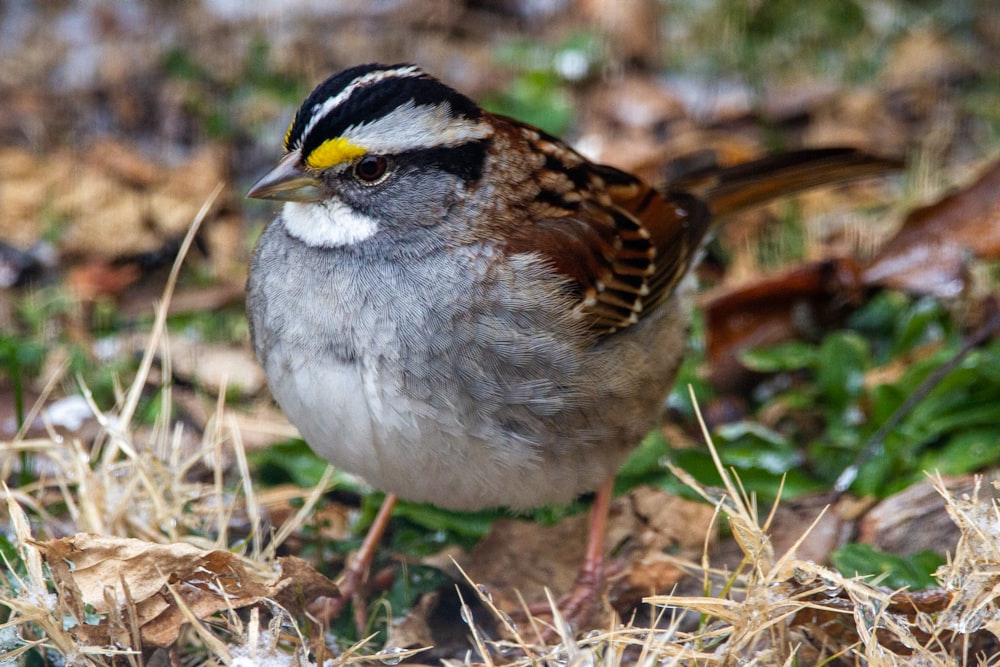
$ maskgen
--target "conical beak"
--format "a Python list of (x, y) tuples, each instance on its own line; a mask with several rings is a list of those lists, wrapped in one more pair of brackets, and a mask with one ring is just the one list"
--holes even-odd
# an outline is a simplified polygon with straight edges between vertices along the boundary
[(299, 167), (300, 152), (296, 150), (285, 155), (276, 167), (262, 177), (251, 187), (246, 196), (252, 198), (282, 201), (311, 202), (320, 201), (323, 197), (319, 181)]

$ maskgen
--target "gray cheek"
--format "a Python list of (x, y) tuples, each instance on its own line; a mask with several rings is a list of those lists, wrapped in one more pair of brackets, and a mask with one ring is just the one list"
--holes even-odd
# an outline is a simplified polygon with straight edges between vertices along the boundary
[(430, 227), (438, 225), (445, 220), (450, 209), (460, 196), (461, 181), (454, 176), (437, 170), (426, 173), (404, 173), (387, 185), (385, 189), (375, 192), (368, 198), (367, 207), (373, 216), (399, 228), (401, 232), (412, 228), (415, 223), (425, 227)]

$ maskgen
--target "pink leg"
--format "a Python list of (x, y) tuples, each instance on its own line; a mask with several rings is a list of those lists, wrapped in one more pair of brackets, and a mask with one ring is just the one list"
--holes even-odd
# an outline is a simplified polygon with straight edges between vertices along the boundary
[[(603, 565), (603, 549), (614, 479), (610, 478), (596, 493), (591, 511), (586, 553), (572, 590), (560, 599), (557, 604), (561, 614), (571, 624), (585, 621), (595, 605), (604, 586)], [(547, 615), (552, 612), (547, 604), (542, 603), (530, 606), (529, 611), (535, 615)]]
[(351, 557), (343, 574), (342, 582), (338, 586), (341, 595), (335, 599), (323, 599), (323, 605), (313, 613), (326, 623), (340, 615), (349, 599), (354, 602), (354, 619), (360, 635), (364, 631), (367, 621), (367, 608), (361, 595), (364, 581), (374, 559), (375, 553), (388, 525), (392, 511), (397, 501), (396, 494), (387, 494), (358, 551)]

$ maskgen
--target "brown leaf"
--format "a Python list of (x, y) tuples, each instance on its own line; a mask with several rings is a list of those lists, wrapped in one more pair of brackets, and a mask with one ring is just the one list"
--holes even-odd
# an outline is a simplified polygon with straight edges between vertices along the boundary
[(616, 0), (577, 0), (578, 12), (584, 16), (590, 29), (598, 29), (608, 43), (608, 51), (630, 63), (641, 63), (649, 65), (659, 62), (660, 51), (662, 42), (659, 29), (663, 7), (654, 0), (635, 0), (623, 3)]
[(976, 68), (954, 43), (945, 36), (925, 29), (914, 29), (905, 34), (895, 45), (882, 74), (883, 81), (888, 89), (912, 88), (920, 86), (934, 86), (938, 103), (940, 103), (940, 85), (962, 79), (975, 73)]
[[(857, 618), (861, 613), (880, 620), (877, 627), (879, 644), (887, 659), (887, 664), (903, 664), (890, 659), (891, 655), (908, 656), (917, 654), (913, 647), (915, 643), (944, 650), (964, 664), (962, 656), (995, 655), (998, 647), (996, 635), (985, 629), (976, 629), (963, 633), (939, 630), (932, 635), (927, 631), (927, 619), (938, 618), (952, 604), (953, 594), (938, 587), (914, 592), (903, 591), (891, 592), (878, 588), (868, 599), (859, 599), (844, 590), (836, 591), (827, 586), (820, 586), (817, 591), (808, 585), (786, 583), (798, 601), (806, 604), (791, 618), (791, 627), (806, 630), (806, 634), (816, 646), (843, 647), (863, 644), (867, 639), (859, 635)], [(834, 664), (854, 665), (859, 663), (849, 651)]]
[[(82, 605), (90, 605), (98, 614), (110, 614), (111, 618), (133, 618), (139, 627), (143, 644), (152, 647), (166, 647), (173, 644), (186, 620), (179, 605), (184, 605), (199, 620), (224, 610), (240, 608), (259, 602), (268, 591), (260, 577), (249, 572), (236, 555), (220, 550), (206, 551), (192, 545), (181, 543), (161, 545), (134, 539), (82, 534), (36, 544), (52, 571), (56, 585), (79, 620), (84, 618)], [(96, 625), (80, 624), (73, 630), (89, 643), (107, 643), (112, 635), (106, 618)]]
[(55, 217), (66, 222), (55, 245), (63, 256), (99, 257), (106, 259), (155, 252), (182, 235), (212, 188), (224, 178), (225, 162), (222, 147), (212, 146), (193, 151), (186, 161), (170, 167), (150, 159), (129, 145), (101, 140), (85, 150), (65, 148), (38, 155), (16, 149), (0, 149), (0, 202), (0, 237), (21, 247), (28, 247), (42, 236), (43, 230), (37, 221)]
[(544, 526), (531, 521), (515, 519), (502, 519), (495, 522), (487, 536), (476, 545), (467, 562), (461, 564), (471, 579), (488, 587), (498, 607), (509, 612), (519, 608), (516, 592), (520, 592), (529, 603), (545, 600), (544, 588), (548, 586), (556, 597), (570, 590), (583, 559), (587, 532), (587, 515), (579, 514), (567, 518), (553, 526)]
[(854, 526), (848, 516), (850, 499), (831, 505), (833, 495), (826, 493), (800, 496), (787, 500), (783, 499), (778, 503), (768, 532), (776, 554), (783, 555), (795, 547), (795, 558), (820, 563), (828, 562), (830, 553), (847, 541)]
[(707, 354), (713, 383), (724, 390), (738, 390), (746, 380), (748, 373), (739, 361), (740, 353), (749, 348), (772, 344), (822, 331), (844, 314), (845, 307), (858, 302), (863, 288), (878, 286), (915, 291), (941, 296), (955, 296), (964, 288), (964, 267), (970, 253), (987, 260), (1000, 256), (1000, 165), (998, 161), (973, 185), (934, 204), (914, 211), (908, 216), (903, 226), (868, 263), (860, 266), (852, 259), (838, 258), (801, 265), (782, 273), (710, 295), (704, 304)]
[(973, 184), (930, 205), (911, 211), (898, 233), (888, 241), (863, 269), (864, 283), (946, 297), (956, 297), (964, 287), (964, 269), (969, 253), (985, 260), (1000, 257), (1000, 162), (996, 162)]
[(106, 140), (99, 140), (93, 144), (89, 150), (89, 156), (94, 162), (125, 183), (138, 186), (150, 186), (156, 184), (162, 180), (164, 176), (163, 170), (151, 160), (120, 143)]
[[(613, 501), (605, 537), (605, 552), (620, 552), (614, 563), (607, 563), (606, 571), (618, 581), (614, 588), (613, 598), (616, 608), (634, 603), (652, 592), (651, 586), (659, 582), (665, 588), (656, 588), (655, 593), (669, 590), (681, 574), (657, 556), (667, 550), (685, 557), (697, 557), (705, 546), (707, 532), (713, 530), (711, 506), (681, 498), (651, 487), (639, 487)], [(552, 527), (519, 520), (501, 520), (494, 523), (489, 535), (478, 544), (463, 567), (472, 580), (488, 586), (498, 607), (509, 612), (520, 608), (515, 592), (520, 592), (528, 603), (545, 601), (544, 588), (549, 587), (557, 597), (571, 589), (583, 562), (588, 526), (588, 515), (580, 514), (566, 518)], [(631, 570), (638, 567), (633, 580)]]
[[(689, 555), (700, 554), (706, 543), (712, 544), (715, 539), (714, 532), (706, 539), (715, 511), (710, 505), (676, 496), (654, 487), (640, 486), (629, 492), (631, 514), (638, 521), (632, 529), (645, 549), (649, 551), (662, 551), (667, 549)], [(618, 518), (615, 523), (620, 525), (625, 523), (624, 518)], [(641, 532), (636, 532), (636, 527), (641, 528)]]
[(170, 341), (171, 354), (174, 376), (192, 382), (216, 395), (225, 387), (231, 392), (238, 392), (238, 395), (256, 395), (264, 388), (266, 381), (263, 371), (248, 348), (231, 346), (219, 343), (215, 344), (178, 337)]
[(859, 281), (856, 263), (847, 257), (804, 264), (780, 274), (763, 278), (754, 282), (711, 295), (704, 307), (706, 330), (706, 349), (713, 382), (719, 387), (734, 389), (740, 386), (747, 373), (738, 358), (741, 352), (749, 348), (775, 344), (806, 333), (818, 331), (841, 314), (844, 306), (858, 298)]
[(130, 286), (136, 283), (142, 277), (138, 265), (132, 263), (122, 264), (115, 264), (102, 259), (95, 259), (74, 267), (67, 272), (66, 283), (70, 290), (82, 300), (91, 302), (99, 297), (110, 297), (117, 298)]
[(892, 114), (886, 103), (884, 92), (873, 87), (841, 89), (826, 103), (816, 108), (811, 122), (803, 138), (806, 145), (847, 145), (862, 146), (875, 154), (898, 155), (904, 152), (911, 137), (904, 122)]
[(280, 574), (277, 580), (268, 587), (268, 596), (277, 602), (294, 617), (303, 617), (308, 604), (320, 597), (334, 598), (340, 595), (339, 589), (333, 581), (320, 573), (308, 562), (295, 556), (279, 557)]

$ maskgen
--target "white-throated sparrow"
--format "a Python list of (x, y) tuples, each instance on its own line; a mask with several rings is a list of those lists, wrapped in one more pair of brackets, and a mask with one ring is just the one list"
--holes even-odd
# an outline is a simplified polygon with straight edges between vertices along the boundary
[[(248, 196), (287, 202), (262, 235), (250, 269), (247, 304), (253, 342), (276, 400), (312, 447), (331, 462), (389, 493), (387, 509), (397, 496), (455, 509), (526, 508), (567, 501), (600, 488), (591, 546), (581, 581), (595, 585), (600, 578), (600, 540), (612, 476), (628, 452), (654, 425), (681, 359), (691, 310), (681, 286), (716, 216), (808, 187), (886, 171), (891, 164), (849, 149), (800, 151), (721, 171), (700, 183), (699, 193), (657, 190), (619, 169), (592, 163), (559, 140), (525, 124), (481, 110), (475, 103), (410, 64), (353, 67), (328, 78), (303, 102), (285, 136), (285, 158), (251, 188)], [(347, 578), (351, 593), (365, 565), (361, 556)]]

